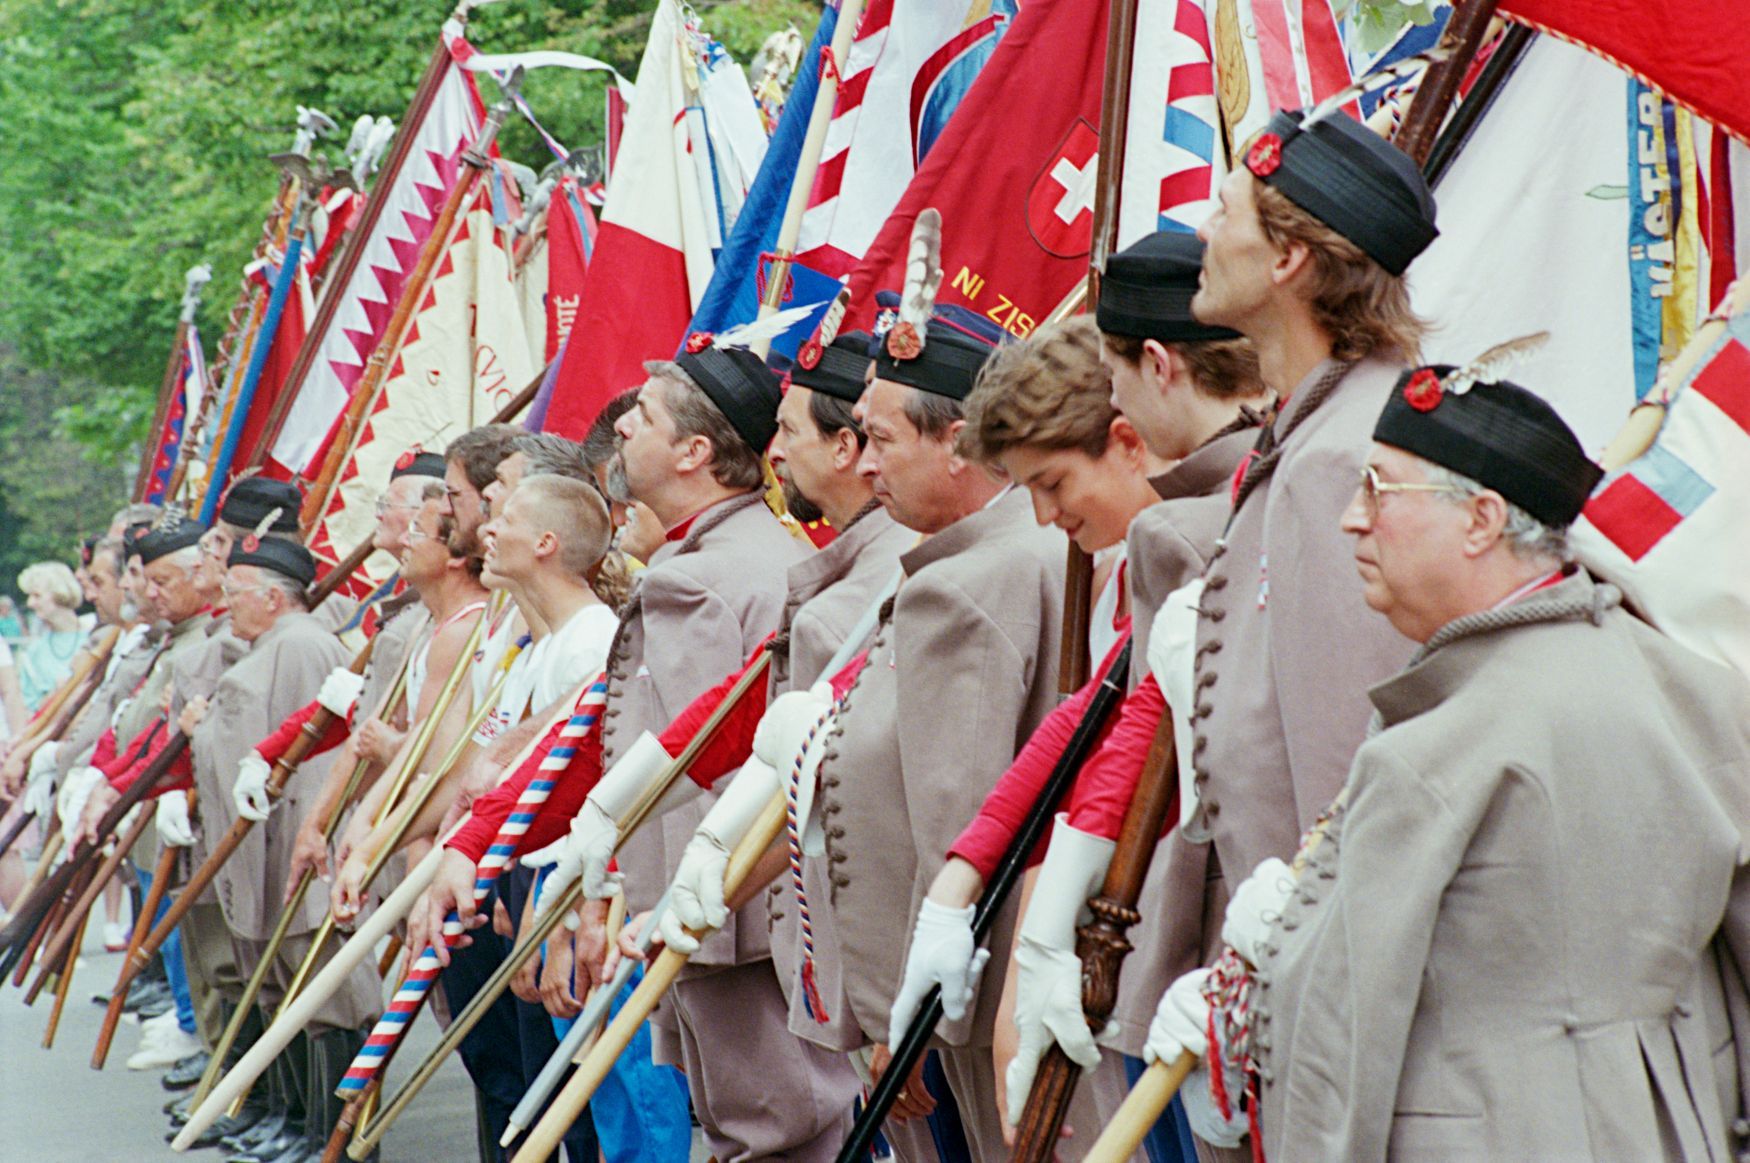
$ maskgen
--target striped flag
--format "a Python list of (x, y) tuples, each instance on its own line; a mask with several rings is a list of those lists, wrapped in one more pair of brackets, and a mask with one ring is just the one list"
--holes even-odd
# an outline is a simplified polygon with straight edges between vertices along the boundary
[(1750, 313), (1737, 313), (1673, 394), (1658, 439), (1646, 453), (1605, 478), (1571, 532), (1575, 548), (1589, 569), (1621, 587), (1629, 600), (1654, 625), (1684, 645), (1750, 675), (1750, 538), (1744, 535), (1750, 518)]
[[(1221, 105), (1230, 140), (1236, 147), (1262, 128), (1276, 109), (1307, 107), (1349, 84), (1352, 78), (1345, 49), (1329, 0), (1224, 0), (1216, 6), (1214, 25), (1217, 73), (1221, 80)], [(1352, 104), (1348, 110), (1358, 116), (1360, 110)]]
[(1155, 0), (1138, 7), (1121, 197), (1118, 245), (1122, 248), (1157, 230), (1193, 231), (1199, 226), (1227, 169), (1221, 143), (1208, 0)]
[(192, 321), (187, 324), (176, 388), (172, 394), (163, 427), (157, 438), (158, 449), (150, 471), (150, 481), (143, 499), (148, 504), (163, 504), (180, 452), (187, 419), (198, 412), (205, 391), (206, 373), (204, 358), (196, 325)]

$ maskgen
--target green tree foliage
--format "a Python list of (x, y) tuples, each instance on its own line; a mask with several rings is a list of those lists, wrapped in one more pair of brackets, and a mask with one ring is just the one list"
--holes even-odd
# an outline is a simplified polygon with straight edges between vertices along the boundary
[[(363, 112), (401, 119), (450, 8), (429, 0), (0, 0), (0, 316), (0, 346), (8, 347), (0, 444), (28, 431), (66, 454), (83, 448), (101, 476), (134, 464), (175, 326), (183, 270), (207, 260), (215, 271), (199, 321), (210, 357), (279, 180), (267, 157), (290, 145), (297, 104), (318, 107), (342, 123), (342, 141), (326, 143), (337, 160), (346, 129)], [(558, 49), (598, 57), (633, 77), (649, 27), (655, 0), (512, 0), (479, 8), (470, 16), (469, 39), (484, 52)], [(546, 128), (571, 148), (603, 139), (605, 76), (553, 69), (531, 74), (524, 91)], [(768, 34), (793, 23), (808, 37), (818, 18), (819, 0), (694, 2), (704, 26), (745, 64)], [(60, 506), (53, 526), (38, 525), (8, 472), (3, 503), (25, 524), (0, 526), (0, 558), (9, 538), (31, 546), (45, 529), (70, 543), (70, 511)], [(517, 121), (499, 139), (504, 155), (539, 169), (551, 158), (532, 129)], [(19, 384), (35, 385), (29, 408), (13, 407)], [(123, 501), (124, 481), (98, 507)], [(14, 420), (26, 412), (40, 428), (19, 428)]]

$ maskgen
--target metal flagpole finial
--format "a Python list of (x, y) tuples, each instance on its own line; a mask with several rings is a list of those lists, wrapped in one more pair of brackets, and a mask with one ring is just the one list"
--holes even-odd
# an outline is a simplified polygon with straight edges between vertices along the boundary
[(307, 156), (311, 147), (318, 138), (332, 135), (339, 127), (329, 116), (317, 109), (299, 105), (297, 109), (297, 130), (294, 140), (292, 152)]
[(361, 189), (375, 171), (378, 163), (387, 149), (395, 134), (395, 122), (387, 116), (377, 116), (372, 123), (356, 154), (349, 152), (351, 171), (356, 188)]
[(212, 279), (212, 269), (210, 263), (202, 263), (190, 268), (185, 274), (185, 288), (182, 300), (181, 320), (186, 323), (192, 323), (200, 305), (204, 286)]
[(490, 165), (490, 150), (498, 133), (510, 115), (519, 96), (524, 74), (524, 66), (518, 65), (511, 72), (508, 78), (501, 83), (501, 96), (490, 108), (486, 120), (474, 142), (463, 155), (463, 160), (468, 164), (482, 169)]

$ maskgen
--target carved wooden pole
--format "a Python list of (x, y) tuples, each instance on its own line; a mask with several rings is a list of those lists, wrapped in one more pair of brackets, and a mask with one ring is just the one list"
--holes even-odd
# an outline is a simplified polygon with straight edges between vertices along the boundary
[(1451, 54), (1429, 66), (1417, 88), (1403, 122), (1394, 138), (1394, 143), (1420, 165), (1426, 163), (1464, 76), (1486, 36), (1497, 5), (1497, 0), (1458, 0), (1440, 42)]
[[(1178, 794), (1173, 718), (1169, 709), (1162, 712), (1140, 778), (1122, 822), (1120, 834), (1099, 895), (1088, 902), (1095, 918), (1078, 932), (1077, 953), (1083, 967), (1083, 1009), (1091, 1029), (1103, 1030), (1116, 1004), (1121, 964), (1132, 948), (1125, 933), (1142, 918), (1134, 908), (1142, 890), (1162, 828)], [(1013, 1159), (1042, 1162), (1051, 1158), (1081, 1068), (1054, 1042), (1040, 1064), (1019, 1126)]]

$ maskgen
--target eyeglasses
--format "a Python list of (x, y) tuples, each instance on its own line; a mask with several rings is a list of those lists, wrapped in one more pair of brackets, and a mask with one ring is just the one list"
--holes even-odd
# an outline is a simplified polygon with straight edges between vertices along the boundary
[(1377, 515), (1381, 496), (1392, 493), (1405, 493), (1409, 492), (1461, 494), (1465, 491), (1451, 484), (1432, 483), (1386, 482), (1381, 480), (1375, 467), (1367, 464), (1362, 470), (1360, 491), (1369, 515)]
[(435, 539), (436, 535), (423, 531), (414, 526), (410, 526), (403, 535), (404, 544), (410, 547), (426, 540)]

